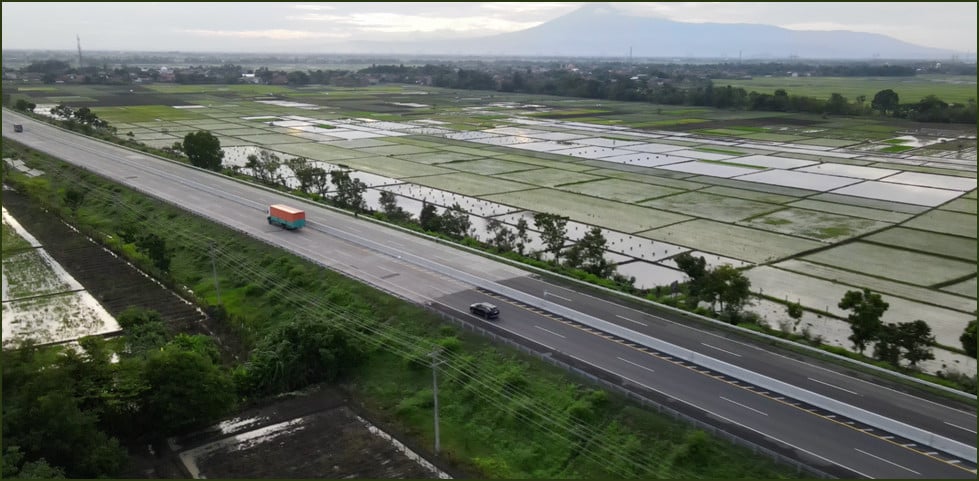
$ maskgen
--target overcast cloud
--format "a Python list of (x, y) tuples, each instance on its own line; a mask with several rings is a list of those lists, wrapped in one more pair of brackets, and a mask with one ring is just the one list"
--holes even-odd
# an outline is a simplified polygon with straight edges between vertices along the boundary
[[(505, 3), (137, 3), (50, 3), (2, 2), (2, 49), (74, 50), (76, 34), (80, 36), (84, 50), (238, 52), (298, 52), (343, 53), (348, 46), (364, 41), (397, 41), (484, 36), (530, 28), (570, 12), (584, 4), (575, 2)], [(683, 22), (741, 23), (767, 24), (796, 30), (847, 30), (883, 34), (917, 45), (948, 49), (974, 56), (977, 38), (976, 3), (742, 3), (707, 2), (647, 3), (612, 3), (617, 9), (637, 15), (658, 17)]]

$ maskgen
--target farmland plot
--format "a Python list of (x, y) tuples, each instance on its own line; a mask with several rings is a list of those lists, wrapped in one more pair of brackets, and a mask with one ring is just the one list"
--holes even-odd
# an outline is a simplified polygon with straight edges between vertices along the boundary
[(905, 223), (903, 226), (918, 229), (967, 237), (977, 239), (977, 216), (973, 215), (956, 212), (952, 212), (940, 210), (935, 210), (917, 217)]
[(825, 241), (839, 241), (883, 228), (890, 224), (869, 219), (859, 218), (795, 208), (787, 208), (770, 214), (762, 215), (739, 223), (741, 224), (771, 231)]
[(715, 254), (754, 263), (761, 263), (783, 258), (822, 246), (823, 244), (814, 241), (797, 238), (750, 228), (726, 224), (710, 220), (699, 219), (642, 232), (639, 235), (666, 242), (678, 244)]
[[(486, 196), (485, 199), (522, 208), (537, 212), (546, 212), (569, 216), (572, 219), (586, 224), (599, 226), (623, 232), (635, 232), (687, 220), (689, 217), (611, 201), (549, 189), (540, 189)], [(660, 239), (670, 243), (671, 239)]]
[(630, 203), (678, 193), (683, 191), (677, 189), (618, 179), (605, 179), (595, 181), (572, 184), (558, 187), (559, 189), (606, 199)]
[(974, 262), (977, 262), (977, 247), (976, 240), (963, 237), (899, 227), (895, 227), (867, 237), (861, 240), (929, 253), (953, 257)]
[(935, 256), (861, 242), (855, 242), (838, 246), (804, 257), (804, 259), (826, 265), (923, 286), (929, 286), (976, 273), (976, 263), (957, 261)]
[(974, 312), (977, 307), (974, 292), (971, 299), (935, 291), (931, 289), (888, 280), (859, 273), (812, 263), (797, 259), (790, 259), (773, 265), (778, 268), (796, 273), (852, 286), (856, 288), (868, 288), (875, 292), (886, 293), (924, 304), (930, 304), (945, 307), (966, 313)]
[(778, 205), (699, 192), (689, 192), (665, 197), (641, 203), (646, 206), (680, 213), (697, 217), (725, 222), (731, 222), (775, 211), (784, 208)]

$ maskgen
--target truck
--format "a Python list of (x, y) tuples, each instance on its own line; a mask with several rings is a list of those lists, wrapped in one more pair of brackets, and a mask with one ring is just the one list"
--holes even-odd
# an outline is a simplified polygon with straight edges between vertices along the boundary
[(23, 132), (23, 125), (21, 124), (14, 124), (13, 126), (14, 132)]
[(279, 204), (274, 204), (269, 206), (267, 220), (270, 225), (277, 225), (289, 230), (295, 230), (303, 227), (306, 223), (305, 212), (299, 209), (285, 205)]

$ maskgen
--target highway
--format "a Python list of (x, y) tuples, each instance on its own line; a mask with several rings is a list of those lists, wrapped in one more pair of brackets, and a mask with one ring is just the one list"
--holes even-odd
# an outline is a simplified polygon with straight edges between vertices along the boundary
[[(520, 269), (391, 228), (307, 203), (308, 229), (290, 233), (265, 223), (266, 205), (279, 202), (296, 204), (300, 201), (253, 186), (70, 133), (4, 110), (3, 135), (163, 200), (168, 201), (409, 300), (452, 308), (465, 318), (468, 304), (481, 300), (496, 303), (502, 311), (496, 327), (622, 379), (635, 388), (674, 399), (717, 425), (749, 434), (759, 444), (780, 446), (820, 469), (840, 477), (897, 478), (976, 478), (975, 464), (837, 416), (627, 342), (473, 286), (453, 271), (503, 285), (586, 314), (901, 422), (972, 447), (973, 457), (976, 443), (976, 411), (917, 396), (848, 375), (843, 368), (821, 365), (781, 354), (769, 347), (686, 326), (668, 313), (651, 314), (541, 280)], [(13, 123), (24, 124), (24, 133), (13, 133)], [(443, 267), (436, 269), (427, 267), (431, 262)], [(425, 258), (425, 264), (411, 260)]]

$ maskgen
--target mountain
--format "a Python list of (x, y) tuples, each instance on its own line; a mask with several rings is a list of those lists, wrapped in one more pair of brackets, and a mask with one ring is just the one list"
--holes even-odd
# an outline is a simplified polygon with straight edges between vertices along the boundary
[(813, 59), (933, 59), (948, 58), (956, 52), (910, 44), (884, 35), (849, 31), (800, 31), (758, 24), (685, 23), (656, 18), (629, 15), (606, 4), (587, 4), (573, 12), (529, 29), (486, 37), (385, 45), (371, 42), (359, 44), (358, 51), (422, 54), (520, 56), (559, 56), (628, 57), (631, 48), (633, 57), (728, 58), (761, 59), (794, 57)]

